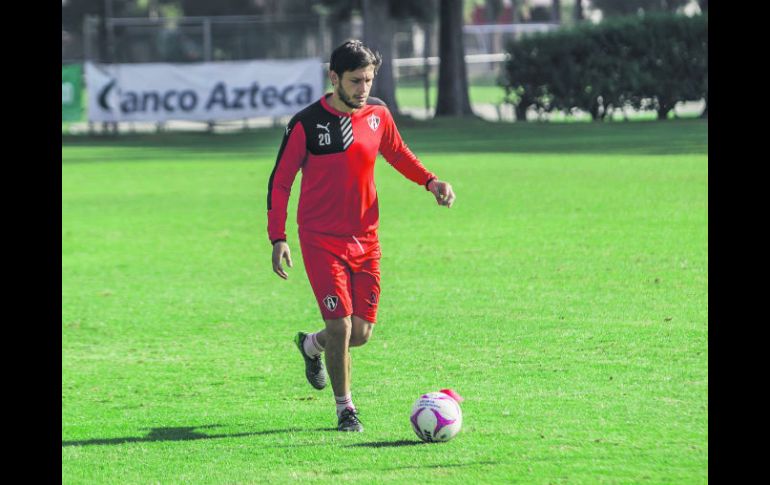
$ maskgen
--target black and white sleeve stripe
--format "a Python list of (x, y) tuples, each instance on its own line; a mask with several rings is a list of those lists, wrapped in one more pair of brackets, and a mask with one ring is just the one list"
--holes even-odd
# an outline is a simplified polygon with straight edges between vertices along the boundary
[(353, 136), (351, 118), (346, 116), (340, 116), (340, 124), (342, 133), (343, 143), (343, 150), (347, 149), (353, 141)]

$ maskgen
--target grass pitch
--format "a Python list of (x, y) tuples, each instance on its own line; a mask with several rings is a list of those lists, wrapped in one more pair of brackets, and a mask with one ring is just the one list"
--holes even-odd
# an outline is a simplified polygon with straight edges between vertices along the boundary
[[(406, 141), (427, 167), (452, 183), (459, 198), (448, 211), (380, 159), (376, 172), (381, 211), (382, 297), (378, 322), (369, 345), (353, 350), (353, 397), (367, 431), (361, 434), (336, 433), (332, 390), (315, 391), (305, 382), (303, 363), (291, 341), (297, 330), (319, 330), (321, 323), (302, 265), (295, 222), (299, 177), (291, 199), (288, 238), (295, 264), (287, 282), (272, 274), (265, 211), (266, 187), (283, 131), (279, 129), (232, 135), (168, 134), (107, 139), (64, 139), (62, 158), (62, 484), (228, 483), (524, 483), (555, 484), (708, 483), (708, 211), (707, 120), (595, 124), (499, 124), (447, 121), (426, 124), (404, 120), (399, 125)], [(451, 386), (463, 395), (464, 429), (447, 444), (421, 444), (410, 428), (408, 413), (419, 394)]]

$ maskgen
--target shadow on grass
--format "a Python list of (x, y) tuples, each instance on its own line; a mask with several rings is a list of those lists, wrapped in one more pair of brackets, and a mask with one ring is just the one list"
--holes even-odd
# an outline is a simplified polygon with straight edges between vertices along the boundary
[(388, 468), (382, 470), (390, 471), (410, 469), (421, 469), (430, 468), (434, 469), (447, 468), (457, 468), (475, 466), (482, 466), (487, 465), (494, 466), (500, 463), (496, 461), (478, 461), (480, 462), (475, 462), (456, 464), (449, 464), (427, 465), (416, 465), (400, 467)]
[(406, 446), (421, 445), (425, 444), (424, 442), (415, 440), (400, 440), (398, 441), (386, 441), (376, 442), (360, 443), (347, 446), (350, 447), (369, 447), (373, 448), (392, 447), (401, 447)]
[(62, 446), (111, 445), (139, 442), (174, 441), (185, 441), (207, 439), (230, 438), (299, 432), (336, 431), (336, 428), (321, 428), (309, 429), (293, 428), (269, 430), (245, 433), (223, 434), (205, 434), (194, 430), (201, 429), (218, 427), (222, 425), (206, 425), (208, 426), (152, 428), (147, 436), (141, 437), (126, 437), (102, 439), (79, 440), (73, 441), (62, 441)]

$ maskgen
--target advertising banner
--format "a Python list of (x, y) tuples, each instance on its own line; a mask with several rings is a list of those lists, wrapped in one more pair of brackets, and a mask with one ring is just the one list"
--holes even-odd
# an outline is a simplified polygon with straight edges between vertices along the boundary
[(153, 121), (186, 120), (210, 121), (291, 115), (319, 99), (323, 93), (323, 72), (320, 58), (296, 60), (272, 60), (217, 62), (189, 64), (150, 63), (138, 64), (104, 64), (86, 63), (85, 68), (88, 97), (88, 119), (95, 122), (108, 121)]
[(82, 120), (82, 65), (78, 64), (62, 65), (62, 121), (78, 121)]

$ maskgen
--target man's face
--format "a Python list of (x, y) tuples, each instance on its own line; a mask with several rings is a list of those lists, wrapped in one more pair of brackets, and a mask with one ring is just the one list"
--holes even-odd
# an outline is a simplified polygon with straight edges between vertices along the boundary
[(359, 109), (364, 106), (369, 95), (372, 85), (374, 77), (374, 66), (371, 65), (366, 67), (352, 71), (345, 71), (341, 78), (333, 71), (331, 73), (332, 82), (335, 86), (337, 95), (341, 101), (351, 109)]

